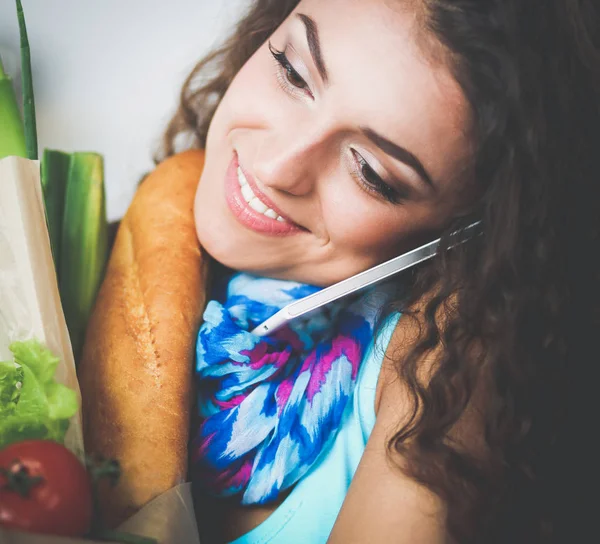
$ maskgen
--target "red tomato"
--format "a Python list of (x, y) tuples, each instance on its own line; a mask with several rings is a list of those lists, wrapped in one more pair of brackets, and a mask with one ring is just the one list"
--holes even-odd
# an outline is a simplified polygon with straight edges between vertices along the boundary
[[(90, 530), (93, 508), (91, 481), (86, 469), (76, 456), (65, 447), (55, 442), (39, 440), (32, 440), (13, 444), (0, 451), (0, 525), (6, 528), (24, 531), (65, 536), (82, 536)], [(34, 479), (24, 497), (9, 484), (10, 480), (21, 479)]]

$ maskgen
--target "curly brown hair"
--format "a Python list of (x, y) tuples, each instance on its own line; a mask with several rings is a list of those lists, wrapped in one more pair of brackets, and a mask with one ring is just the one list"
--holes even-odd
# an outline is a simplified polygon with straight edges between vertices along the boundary
[[(436, 260), (414, 273), (410, 299), (397, 302), (400, 309), (413, 308), (416, 301), (427, 300), (422, 313), (411, 312), (420, 325), (421, 335), (407, 356), (394, 361), (400, 376), (407, 383), (413, 403), (412, 416), (390, 440), (390, 452), (400, 452), (406, 461), (401, 469), (437, 493), (448, 505), (448, 531), (458, 542), (548, 542), (556, 540), (556, 519), (561, 507), (560, 462), (565, 424), (565, 382), (575, 371), (575, 362), (588, 356), (586, 345), (599, 329), (600, 270), (596, 262), (599, 229), (598, 162), (600, 147), (600, 13), (592, 0), (421, 0), (422, 26), (443, 46), (455, 76), (471, 106), (475, 122), (474, 172), (481, 194), (467, 214), (449, 225)], [(210, 121), (225, 91), (240, 68), (298, 4), (300, 0), (255, 0), (226, 43), (199, 63), (185, 82), (178, 110), (167, 129), (158, 161), (185, 147), (204, 147)], [(477, 402), (484, 453), (458, 440), (455, 431), (478, 391), (483, 391), (484, 402)], [(483, 235), (450, 251), (451, 233), (465, 228), (474, 216), (482, 219)], [(436, 352), (436, 365), (426, 379), (419, 370), (425, 355)]]

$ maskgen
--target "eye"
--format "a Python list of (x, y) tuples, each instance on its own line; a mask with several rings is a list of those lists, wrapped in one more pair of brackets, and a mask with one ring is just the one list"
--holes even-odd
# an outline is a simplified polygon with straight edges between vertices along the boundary
[(285, 53), (274, 48), (269, 41), (268, 47), (277, 64), (278, 70), (277, 74), (279, 83), (283, 86), (286, 91), (297, 92), (296, 89), (305, 90), (312, 96), (312, 94), (306, 82), (302, 77), (294, 68), (289, 61)]
[(352, 153), (355, 159), (356, 166), (355, 173), (365, 190), (383, 197), (387, 201), (395, 205), (400, 201), (405, 199), (407, 195), (402, 194), (384, 181), (373, 169), (362, 156), (352, 149)]

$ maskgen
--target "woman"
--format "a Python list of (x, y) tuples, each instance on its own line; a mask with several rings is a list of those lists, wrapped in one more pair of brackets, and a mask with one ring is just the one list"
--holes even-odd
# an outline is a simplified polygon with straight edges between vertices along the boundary
[[(259, 439), (238, 455), (233, 445), (262, 433), (268, 398), (256, 411), (250, 394), (274, 378), (252, 375), (241, 385), (236, 352), (213, 358), (217, 338), (201, 330), (198, 343), (201, 414), (205, 420), (195, 441), (200, 525), (207, 541), (264, 542), (550, 542), (557, 509), (557, 463), (564, 410), (561, 385), (589, 330), (597, 300), (597, 267), (589, 253), (579, 253), (571, 241), (596, 242), (599, 222), (594, 212), (595, 146), (599, 140), (597, 8), (587, 1), (409, 0), (255, 0), (228, 42), (196, 67), (183, 88), (180, 108), (166, 133), (164, 157), (188, 146), (206, 149), (206, 161), (196, 197), (197, 232), (204, 249), (227, 268), (258, 276), (311, 286), (327, 286), (440, 235), (443, 249), (453, 245), (451, 234), (481, 219), (481, 235), (443, 252), (416, 273), (396, 279), (394, 321), (386, 320), (361, 348), (360, 372), (344, 400), (314, 417), (329, 421), (328, 439), (308, 444), (312, 427), (300, 425), (275, 443), (279, 457), (259, 471), (267, 446)], [(250, 302), (231, 307), (221, 298), (210, 307), (217, 328), (226, 312), (242, 311), (231, 323), (237, 327), (254, 299), (242, 293)], [(272, 390), (276, 429), (287, 412), (277, 403), (288, 374)], [(344, 464), (343, 493), (327, 479)], [(267, 489), (260, 488), (279, 468), (279, 461), (290, 468)], [(234, 377), (238, 395), (216, 400)], [(348, 438), (352, 424), (365, 434), (362, 444)], [(382, 338), (385, 358), (373, 349), (374, 338)], [(241, 409), (258, 417), (240, 417)], [(237, 419), (228, 427), (233, 409)]]

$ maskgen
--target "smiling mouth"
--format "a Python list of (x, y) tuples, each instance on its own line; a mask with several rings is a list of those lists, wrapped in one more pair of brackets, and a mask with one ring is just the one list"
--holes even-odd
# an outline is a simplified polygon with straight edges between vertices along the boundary
[(291, 221), (287, 221), (284, 217), (280, 215), (261, 200), (254, 192), (240, 166), (238, 164), (237, 171), (238, 180), (242, 195), (246, 203), (254, 210), (259, 213), (283, 223), (291, 223)]
[(253, 177), (240, 166), (236, 152), (235, 151), (226, 174), (225, 191), (226, 201), (234, 216), (246, 227), (256, 232), (269, 235), (282, 236), (292, 235), (308, 231), (287, 217), (270, 198), (261, 191)]

